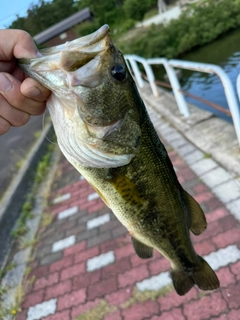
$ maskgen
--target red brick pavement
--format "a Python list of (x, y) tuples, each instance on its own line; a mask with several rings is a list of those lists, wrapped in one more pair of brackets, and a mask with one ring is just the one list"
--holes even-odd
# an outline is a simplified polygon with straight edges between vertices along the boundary
[[(135, 255), (130, 238), (126, 231), (111, 213), (109, 222), (89, 230), (85, 229), (87, 221), (111, 212), (99, 198), (88, 202), (87, 196), (95, 192), (85, 180), (79, 180), (79, 175), (66, 160), (62, 160), (59, 165), (62, 175), (54, 183), (55, 189), (51, 196), (51, 200), (60, 195), (71, 193), (71, 198), (54, 205), (50, 204), (48, 208), (54, 217), (53, 221), (47, 228), (39, 230), (39, 243), (36, 249), (36, 260), (29, 264), (32, 269), (29, 278), (35, 277), (34, 283), (30, 286), (22, 304), (22, 312), (18, 313), (16, 320), (29, 319), (29, 308), (54, 299), (56, 306), (54, 313), (40, 319), (47, 320), (59, 320), (78, 319), (131, 320), (201, 320), (206, 319), (227, 320), (235, 320), (240, 319), (240, 260), (231, 263), (218, 269), (217, 273), (221, 283), (221, 288), (213, 292), (203, 292), (194, 287), (189, 293), (182, 297), (178, 296), (171, 286), (161, 292), (157, 297), (143, 291), (140, 295), (136, 288), (136, 283), (169, 270), (169, 262), (158, 253), (154, 253), (154, 258), (147, 260), (142, 260)], [(197, 237), (193, 236), (194, 245), (199, 254), (206, 255), (231, 245), (236, 245), (240, 250), (240, 225), (215, 196), (198, 178), (175, 152), (171, 151), (170, 156), (182, 184), (199, 202), (205, 210), (208, 222), (208, 228), (202, 235)], [(113, 252), (115, 260), (107, 265), (88, 273), (87, 261), (95, 257), (109, 252)], [(75, 236), (75, 244), (56, 252), (51, 252), (52, 244), (70, 236)], [(74, 206), (78, 206), (78, 213), (61, 220), (57, 219), (58, 213)], [(103, 300), (106, 306), (99, 309)]]

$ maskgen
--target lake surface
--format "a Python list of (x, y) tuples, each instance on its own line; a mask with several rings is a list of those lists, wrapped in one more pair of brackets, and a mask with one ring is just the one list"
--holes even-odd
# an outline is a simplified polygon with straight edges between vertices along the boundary
[[(240, 30), (235, 30), (216, 40), (210, 44), (204, 46), (189, 53), (185, 54), (180, 57), (181, 60), (192, 61), (206, 63), (218, 65), (223, 68), (229, 77), (233, 85), (236, 94), (237, 94), (236, 87), (236, 81), (237, 77), (240, 72)], [(202, 98), (228, 109), (228, 105), (223, 88), (222, 84), (217, 76), (210, 74), (191, 71), (181, 69), (182, 71), (181, 85), (182, 89)], [(186, 97), (187, 101), (199, 107), (209, 111), (223, 118), (228, 121), (232, 119), (228, 117), (223, 113), (212, 108), (192, 98)], [(157, 68), (155, 73), (157, 78), (162, 78), (162, 73), (160, 68)]]

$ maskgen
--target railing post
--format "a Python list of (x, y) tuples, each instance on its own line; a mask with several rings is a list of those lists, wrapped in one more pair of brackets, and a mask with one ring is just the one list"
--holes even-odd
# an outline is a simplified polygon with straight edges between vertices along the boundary
[(142, 88), (144, 85), (143, 79), (142, 79), (140, 71), (134, 58), (134, 55), (124, 55), (124, 58), (129, 61), (130, 64), (133, 71), (134, 75), (136, 79), (136, 81), (139, 87)]
[(185, 117), (189, 117), (190, 113), (186, 102), (184, 96), (181, 92), (180, 90), (181, 88), (178, 79), (174, 70), (168, 62), (168, 60), (164, 58), (155, 58), (151, 59), (147, 59), (148, 64), (161, 64), (164, 66), (168, 76), (169, 80), (171, 84), (172, 88), (180, 113), (184, 115)]
[(147, 62), (147, 60), (142, 58), (141, 61), (145, 69), (147, 77), (148, 77), (149, 83), (150, 85), (154, 96), (157, 97), (159, 96), (159, 92), (156, 84), (155, 83), (155, 76), (151, 67)]

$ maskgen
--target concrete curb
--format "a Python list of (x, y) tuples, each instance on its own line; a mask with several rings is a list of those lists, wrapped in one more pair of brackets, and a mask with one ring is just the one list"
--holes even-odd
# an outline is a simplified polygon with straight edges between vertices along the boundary
[(0, 243), (1, 247), (0, 256), (0, 267), (4, 267), (5, 264), (12, 245), (11, 231), (13, 228), (19, 215), (22, 206), (25, 200), (27, 194), (32, 185), (32, 178), (38, 162), (41, 156), (45, 151), (49, 143), (45, 137), (52, 132), (53, 132), (53, 128), (51, 122), (43, 131), (40, 137), (31, 150), (29, 154), (22, 167), (17, 175), (14, 179), (14, 183), (11, 184), (1, 204), (0, 213)]

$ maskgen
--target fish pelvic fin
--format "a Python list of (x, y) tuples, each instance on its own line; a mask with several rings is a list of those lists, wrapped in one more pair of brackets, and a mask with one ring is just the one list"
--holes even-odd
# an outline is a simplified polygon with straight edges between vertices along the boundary
[(134, 249), (136, 253), (140, 258), (145, 259), (152, 258), (153, 254), (153, 248), (146, 245), (141, 242), (133, 237), (132, 236), (132, 241)]
[(190, 208), (191, 220), (190, 230), (196, 235), (198, 235), (200, 234), (206, 229), (207, 225), (206, 219), (204, 213), (201, 208), (200, 206), (194, 198), (185, 191), (185, 194)]
[(193, 286), (195, 283), (199, 288), (199, 289), (207, 291), (209, 290), (213, 290), (218, 288), (220, 284), (218, 279), (215, 273), (209, 265), (202, 257), (198, 256), (200, 260), (200, 267), (196, 268), (199, 270), (195, 270), (190, 272), (173, 270), (171, 273), (173, 284), (176, 291), (179, 295), (183, 295), (187, 293)]

